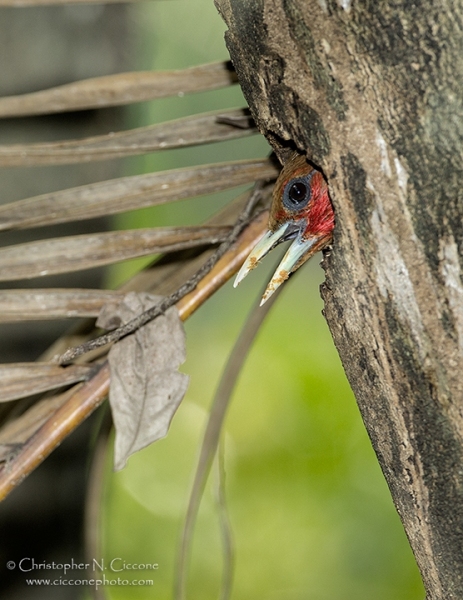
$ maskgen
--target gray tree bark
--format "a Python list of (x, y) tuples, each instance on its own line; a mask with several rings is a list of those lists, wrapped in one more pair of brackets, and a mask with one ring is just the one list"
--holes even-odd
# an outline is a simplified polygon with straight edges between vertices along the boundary
[(215, 0), (228, 28), (226, 41), (242, 87), (257, 124), (282, 160), (295, 149), (305, 153), (326, 175), (336, 213), (336, 226), (332, 253), (325, 258), (326, 280), (322, 290), (326, 318), (420, 569), (429, 600), (463, 599), (463, 286), (462, 282), (463, 208), (462, 196), (463, 104), (463, 6), (459, 2), (420, 0), (364, 2), (349, 0)]

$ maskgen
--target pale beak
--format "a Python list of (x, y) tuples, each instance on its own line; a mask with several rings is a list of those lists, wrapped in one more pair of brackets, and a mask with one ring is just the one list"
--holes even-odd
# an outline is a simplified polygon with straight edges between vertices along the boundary
[[(303, 239), (299, 230), (293, 242), (287, 251), (268, 285), (262, 298), (261, 305), (265, 303), (268, 299), (276, 290), (289, 276), (294, 271), (304, 262), (316, 252), (320, 238), (318, 237)], [(249, 272), (257, 266), (261, 259), (280, 243), (294, 237), (295, 232), (294, 227), (290, 227), (290, 222), (285, 222), (276, 232), (267, 231), (251, 252), (239, 272), (234, 283), (235, 288)]]
[(248, 273), (256, 267), (264, 256), (268, 254), (273, 248), (281, 242), (289, 223), (287, 222), (282, 225), (279, 229), (274, 232), (268, 230), (255, 246), (245, 261), (237, 275), (234, 284), (234, 288), (245, 278)]

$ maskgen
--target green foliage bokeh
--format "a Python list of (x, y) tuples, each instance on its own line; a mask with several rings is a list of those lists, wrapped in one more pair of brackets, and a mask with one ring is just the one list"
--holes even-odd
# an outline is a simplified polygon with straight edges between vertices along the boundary
[[(323, 317), (319, 288), (324, 276), (315, 258), (292, 278), (264, 324), (236, 388), (226, 424), (225, 447), (227, 502), (236, 551), (236, 564), (233, 593), (234, 599), (305, 600), (416, 600), (424, 597), (420, 579), (402, 527), (395, 511)], [(182, 369), (192, 377), (189, 390), (173, 421), (168, 437), (132, 457), (123, 472), (113, 474), (108, 460), (104, 513), (104, 553), (107, 563), (116, 556), (128, 564), (158, 563), (157, 571), (125, 569), (118, 573), (106, 573), (108, 578), (118, 575), (128, 580), (153, 579), (153, 586), (108, 586), (105, 592), (115, 600), (171, 600), (176, 550), (209, 406), (223, 366), (250, 307), (268, 279), (276, 258), (270, 258), (234, 291), (229, 283), (187, 322), (188, 358)], [(173, 69), (228, 58), (223, 38), (224, 25), (210, 0), (169, 0), (131, 8), (140, 29), (140, 68)], [(222, 563), (215, 491), (218, 476), (213, 472), (202, 503), (195, 534), (187, 597), (191, 600), (206, 600), (219, 597)], [(263, 138), (257, 137), (200, 148), (160, 153), (132, 161), (132, 173), (267, 155), (269, 147)], [(198, 112), (245, 105), (238, 87), (218, 91), (158, 101), (133, 112), (134, 125), (165, 121)], [(239, 192), (234, 191), (117, 217), (119, 226), (140, 227), (150, 225), (199, 223)], [(134, 267), (114, 270), (111, 281), (113, 285), (128, 277)]]

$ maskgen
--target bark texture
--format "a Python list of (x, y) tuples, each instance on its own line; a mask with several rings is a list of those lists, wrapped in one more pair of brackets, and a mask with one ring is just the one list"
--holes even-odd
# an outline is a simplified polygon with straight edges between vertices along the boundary
[(463, 286), (462, 282), (463, 208), (462, 196), (463, 104), (463, 8), (460, 3), (404, 0), (369, 2), (339, 0), (215, 0), (227, 26), (226, 41), (242, 87), (257, 124), (283, 160), (295, 148), (304, 153), (326, 174), (337, 216), (333, 252), (325, 259), (326, 281), (323, 290), (326, 317), (374, 447), (422, 573), (428, 600), (463, 599)]

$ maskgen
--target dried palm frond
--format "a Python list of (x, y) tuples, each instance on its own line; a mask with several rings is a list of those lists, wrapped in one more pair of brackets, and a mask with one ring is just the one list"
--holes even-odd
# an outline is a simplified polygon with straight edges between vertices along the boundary
[(132, 130), (96, 136), (80, 140), (69, 140), (57, 142), (0, 145), (0, 167), (23, 166), (46, 166), (103, 160), (118, 158), (163, 150), (185, 147), (240, 138), (249, 135), (255, 134), (256, 130), (248, 111), (244, 108), (235, 110), (217, 111), (188, 117), (165, 123), (137, 128)]
[(0, 322), (28, 321), (33, 320), (45, 320), (78, 317), (97, 317), (103, 305), (123, 295), (120, 291), (111, 290), (65, 288), (43, 288), (41, 289), (23, 289), (1, 290), (0, 295)]
[(37, 115), (124, 105), (182, 94), (207, 91), (225, 87), (238, 81), (230, 62), (216, 62), (210, 64), (195, 66), (184, 70), (152, 72), (131, 72), (88, 79), (42, 91), (0, 98), (0, 118)]
[(276, 172), (274, 164), (268, 159), (230, 162), (225, 164), (218, 164), (121, 178), (43, 195), (10, 203), (0, 207), (0, 230), (22, 229), (106, 216), (141, 208), (172, 202), (178, 200), (215, 192), (253, 182), (258, 179), (272, 178)]
[[(28, 474), (78, 425), (101, 404), (109, 390), (109, 368), (105, 361), (86, 383), (64, 393), (42, 401), (39, 414), (35, 405), (20, 417), (0, 431), (0, 447), (4, 449), (3, 457), (7, 462), (7, 467), (0, 471), (0, 499), (2, 499)], [(193, 292), (183, 298), (177, 305), (181, 317), (184, 321), (217, 289), (236, 272), (265, 229), (268, 213), (264, 212), (250, 224), (237, 243), (216, 265), (215, 269), (204, 278)], [(47, 377), (44, 370), (53, 367), (49, 363), (45, 363), (41, 376), (42, 389), (48, 389), (69, 383), (64, 376), (68, 368), (62, 370), (60, 383), (58, 374), (54, 371)], [(19, 397), (32, 391), (27, 380), (22, 385), (16, 380), (15, 397)], [(153, 266), (154, 275), (152, 285), (147, 288), (151, 291), (158, 291), (156, 270)], [(84, 378), (88, 373), (83, 372), (74, 375), (74, 381)], [(162, 278), (160, 287), (170, 283)], [(185, 267), (192, 267), (186, 262)], [(46, 411), (50, 405), (52, 410)]]
[[(148, 291), (171, 296), (184, 320), (236, 271), (264, 228), (267, 214), (247, 215), (238, 228), (234, 224), (250, 196), (251, 192), (237, 199), (204, 225), (112, 231), (42, 239), (0, 248), (0, 281), (18, 281), (97, 267), (137, 257), (169, 253), (136, 275), (118, 291), (70, 288), (24, 287), (0, 291), (0, 320), (5, 322), (65, 318), (95, 318), (103, 305), (116, 300), (129, 291)], [(0, 365), (1, 402), (39, 395), (35, 403), (29, 401), (0, 427), (0, 500), (4, 497), (104, 400), (109, 390), (109, 371), (105, 356), (107, 348), (94, 349), (77, 363), (64, 368), (56, 363), (56, 357), (66, 349), (97, 335), (93, 322), (86, 320), (70, 336), (59, 339), (37, 363)], [(201, 195), (254, 182), (272, 180), (279, 172), (271, 161), (264, 159), (203, 166), (114, 179), (8, 203), (0, 207), (0, 230), (28, 229), (95, 218)], [(244, 109), (199, 115), (155, 126), (77, 141), (0, 146), (0, 166), (64, 164), (138, 154), (176, 147), (221, 141), (248, 135), (255, 132)], [(0, 116), (30, 115), (128, 103), (183, 93), (202, 91), (235, 83), (235, 77), (228, 63), (215, 63), (167, 73), (133, 73), (94, 79), (31, 94), (0, 99)], [(269, 199), (269, 188), (264, 186), (259, 193), (262, 207)], [(220, 255), (211, 247), (226, 240)], [(47, 390), (58, 390), (54, 395), (40, 396)], [(206, 274), (204, 262), (213, 270)]]

